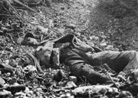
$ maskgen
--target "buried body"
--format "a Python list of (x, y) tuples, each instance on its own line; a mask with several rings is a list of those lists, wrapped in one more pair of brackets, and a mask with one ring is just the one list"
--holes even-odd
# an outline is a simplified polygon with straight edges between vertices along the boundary
[[(63, 64), (69, 66), (70, 70), (71, 70), (71, 74), (77, 77), (86, 77), (86, 78), (89, 82), (89, 83), (93, 84), (102, 83), (100, 84), (111, 82), (113, 81), (109, 75), (108, 76), (106, 71), (110, 71), (117, 74), (122, 71), (127, 74), (132, 73), (130, 72), (138, 67), (138, 53), (135, 51), (121, 51), (123, 52), (115, 51), (101, 51), (94, 47), (92, 47), (82, 42), (73, 35), (69, 34), (53, 42), (52, 50), (57, 49), (60, 51), (60, 55), (58, 55), (60, 60), (60, 63), (65, 63)], [(50, 58), (48, 63), (48, 61), (45, 62), (46, 57), (47, 54), (45, 53), (47, 48), (44, 48), (42, 49), (38, 49), (35, 53), (36, 58), (38, 59), (41, 64), (45, 64), (50, 66), (50, 64), (51, 60)], [(46, 46), (47, 47), (46, 44), (44, 47)], [(55, 63), (54, 65), (56, 65)], [(106, 70), (103, 70), (104, 69)]]

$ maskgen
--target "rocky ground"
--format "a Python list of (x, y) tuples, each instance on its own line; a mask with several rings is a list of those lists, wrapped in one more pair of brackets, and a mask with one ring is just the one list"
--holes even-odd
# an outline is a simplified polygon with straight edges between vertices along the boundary
[[(126, 91), (127, 89), (120, 91), (117, 87), (113, 88), (109, 86), (101, 85), (92, 86), (86, 81), (79, 83), (78, 82), (75, 76), (68, 76), (69, 72), (66, 68), (59, 69), (57, 70), (49, 68), (50, 69), (45, 69), (43, 74), (38, 73), (34, 61), (30, 56), (42, 43), (48, 41), (53, 40), (62, 36), (70, 33), (74, 34), (83, 41), (90, 45), (98, 47), (104, 50), (113, 50), (117, 51), (128, 50), (137, 50), (138, 46), (137, 33), (137, 17), (131, 16), (120, 18), (113, 17), (110, 15), (103, 14), (104, 11), (96, 7), (99, 3), (95, 0), (48, 0), (50, 1), (45, 0), (40, 3), (36, 0), (20, 0), (24, 5), (17, 2), (19, 0), (2, 0), (0, 3), (0, 66), (0, 97), (3, 98), (84, 98), (88, 97), (89, 98), (133, 98), (133, 97), (137, 98), (137, 93), (132, 90)], [(135, 83), (135, 90), (138, 90), (138, 85)], [(81, 86), (85, 88), (76, 88)], [(91, 86), (86, 88), (85, 86)], [(81, 92), (81, 94), (77, 94)]]

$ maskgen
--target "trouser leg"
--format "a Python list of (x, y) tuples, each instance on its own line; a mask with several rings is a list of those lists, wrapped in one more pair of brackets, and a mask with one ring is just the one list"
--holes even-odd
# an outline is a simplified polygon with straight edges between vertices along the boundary
[[(128, 73), (132, 72), (130, 71), (138, 68), (138, 52), (134, 52), (136, 53), (133, 53), (133, 58), (132, 58), (124, 69), (123, 71)], [(131, 53), (130, 55), (132, 55)]]
[(72, 74), (78, 77), (86, 77), (86, 78), (89, 82), (89, 83), (93, 84), (102, 83), (110, 82), (111, 81), (109, 77), (106, 75), (102, 73), (98, 72), (93, 69), (93, 66), (90, 65), (85, 63), (79, 63), (77, 64), (72, 65), (74, 66), (70, 66), (70, 67)]
[(108, 51), (104, 51), (106, 52), (102, 52), (96, 53), (91, 55), (91, 57), (89, 57), (92, 62), (94, 66), (99, 66), (105, 63), (113, 70), (117, 72), (118, 73), (121, 71), (127, 71), (127, 72), (131, 70), (132, 69), (138, 68), (138, 53), (135, 51), (124, 51), (120, 52)]

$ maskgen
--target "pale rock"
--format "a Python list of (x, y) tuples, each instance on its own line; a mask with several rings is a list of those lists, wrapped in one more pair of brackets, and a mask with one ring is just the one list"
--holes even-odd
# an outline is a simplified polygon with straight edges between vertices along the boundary
[(65, 88), (76, 88), (77, 86), (73, 81), (69, 81), (66, 85)]
[(1, 92), (0, 90), (0, 98), (12, 98), (9, 96), (12, 96), (11, 92), (6, 90), (2, 90)]
[(118, 98), (134, 98), (132, 94), (133, 93), (131, 93), (128, 91), (120, 91)]
[(27, 94), (31, 94), (29, 95), (33, 94), (33, 91), (31, 90), (27, 87), (26, 87), (24, 92)]
[(77, 32), (74, 34), (77, 36), (81, 36), (81, 33)]
[(99, 31), (100, 35), (104, 35), (104, 32), (100, 32)]
[(104, 35), (101, 35), (101, 36), (102, 39), (106, 39), (108, 37)]
[(114, 48), (114, 51), (119, 51), (119, 49), (118, 48)]
[(31, 24), (35, 24), (35, 25), (39, 24), (36, 18), (34, 17), (32, 17), (31, 22)]
[(24, 67), (24, 71), (34, 72), (37, 71), (36, 67), (32, 65), (27, 65), (29, 66)]
[(17, 43), (20, 44), (22, 43), (24, 39), (21, 37), (20, 36), (17, 40)]
[(77, 77), (73, 76), (69, 76), (69, 80), (74, 82), (75, 84), (77, 81)]
[(37, 88), (37, 91), (43, 91), (42, 88), (38, 87), (40, 88)]
[(65, 94), (61, 94), (60, 98), (76, 98), (70, 94), (72, 93), (67, 93)]
[(95, 41), (99, 41), (99, 37), (92, 35), (94, 36), (90, 36), (90, 40)]
[(43, 34), (47, 34), (49, 29), (48, 28), (44, 28), (43, 26), (38, 25), (37, 28), (37, 30), (40, 30)]
[(16, 82), (12, 85), (17, 86), (21, 85), (20, 84)]
[(70, 28), (75, 28), (77, 26), (75, 24), (71, 23), (67, 25), (66, 26)]
[(10, 86), (10, 84), (4, 84), (4, 88), (6, 88)]
[(10, 49), (11, 50), (13, 50), (15, 48), (11, 46)]
[(65, 31), (65, 29), (64, 28), (60, 28), (59, 27), (58, 32), (63, 34)]
[(9, 61), (8, 59), (3, 62), (7, 65), (9, 65), (10, 59)]
[(49, 28), (50, 28), (54, 27), (53, 20), (51, 19), (49, 19), (49, 23), (47, 24), (49, 24)]
[(28, 37), (30, 38), (26, 38), (29, 40), (24, 44), (29, 44), (38, 45), (39, 43), (36, 39), (32, 38)]
[(102, 42), (101, 41), (100, 46), (105, 47), (107, 46), (107, 43), (106, 42)]
[[(16, 98), (18, 96), (19, 97), (20, 96), (25, 96), (25, 93), (21, 92), (16, 92), (15, 94)], [(23, 98), (24, 98), (25, 97), (23, 97)]]
[(0, 78), (0, 87), (3, 87), (5, 83), (5, 81), (1, 76)]
[(93, 93), (99, 94), (100, 92), (105, 93), (109, 92), (110, 93), (118, 93), (118, 89), (114, 87), (110, 87), (109, 85), (94, 85), (90, 86), (86, 86), (78, 87), (73, 90), (72, 89), (72, 94), (77, 95), (84, 95), (88, 94), (88, 92), (92, 94)]
[(113, 50), (113, 45), (107, 45), (105, 49), (108, 50)]
[(8, 77), (12, 75), (11, 74), (9, 71), (7, 74)]
[(31, 92), (29, 91), (31, 90), (27, 87), (26, 87), (24, 92), (27, 93)]

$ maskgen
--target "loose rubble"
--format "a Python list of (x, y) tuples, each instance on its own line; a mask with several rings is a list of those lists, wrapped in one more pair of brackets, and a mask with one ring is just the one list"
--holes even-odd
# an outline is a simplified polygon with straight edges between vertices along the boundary
[[(52, 52), (53, 45), (52, 41), (54, 41), (67, 34), (74, 34), (82, 41), (93, 47), (97, 47), (97, 51), (106, 50), (114, 50), (116, 51), (128, 49), (125, 42), (121, 40), (128, 39), (124, 37), (123, 39), (116, 37), (113, 31), (108, 30), (110, 34), (105, 33), (101, 31), (89, 30), (88, 25), (88, 20), (91, 9), (90, 5), (95, 6), (95, 4), (91, 4), (89, 0), (52, 0), (17, 0), (1, 0), (0, 3), (0, 66), (0, 98), (138, 98), (138, 70), (133, 70), (128, 77), (125, 73), (121, 72), (117, 75), (110, 78), (116, 78), (116, 82), (115, 80), (114, 83), (101, 85), (101, 84), (92, 85), (87, 81), (85, 77), (81, 78), (71, 75), (69, 69), (60, 63), (59, 54), (60, 56), (59, 48), (55, 48)], [(135, 41), (135, 47), (131, 47), (136, 49), (137, 45), (136, 40), (127, 41), (133, 44)], [(116, 41), (110, 41), (109, 37), (113, 35), (112, 39), (116, 39)], [(132, 23), (127, 25), (134, 25), (136, 19), (133, 19)], [(49, 62), (51, 54), (53, 59), (53, 63)], [(114, 72), (107, 73), (112, 76)], [(69, 43), (68, 43), (61, 47), (66, 47)], [(137, 35), (134, 35), (135, 39), (137, 38)], [(105, 69), (106, 69), (106, 65), (103, 65)], [(121, 43), (116, 42), (118, 41), (122, 41)], [(126, 21), (130, 19), (125, 18)], [(94, 68), (98, 71), (100, 69)]]

